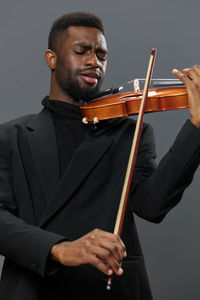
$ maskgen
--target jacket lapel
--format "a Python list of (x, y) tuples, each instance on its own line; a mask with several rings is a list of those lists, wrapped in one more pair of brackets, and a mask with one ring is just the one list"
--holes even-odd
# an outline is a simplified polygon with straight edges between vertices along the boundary
[(44, 109), (31, 120), (27, 126), (29, 130), (27, 137), (28, 141), (39, 179), (45, 198), (48, 203), (54, 191), (59, 180), (59, 165), (56, 140), (54, 125), (51, 117), (49, 112), (45, 109)]
[(79, 187), (82, 182), (101, 159), (106, 152), (109, 148), (112, 142), (112, 140), (103, 135), (97, 137), (87, 134), (83, 142), (76, 150), (70, 163), (65, 172), (52, 197), (51, 201), (47, 207), (40, 223), (40, 226), (44, 226), (45, 223), (64, 205), (68, 202), (73, 194)]

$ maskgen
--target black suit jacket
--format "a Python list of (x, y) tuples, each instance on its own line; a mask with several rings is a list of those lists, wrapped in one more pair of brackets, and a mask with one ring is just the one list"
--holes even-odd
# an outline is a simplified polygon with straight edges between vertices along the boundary
[(82, 143), (76, 150), (70, 163), (61, 179), (59, 175), (59, 162), (54, 125), (48, 110), (44, 109), (37, 115), (29, 115), (1, 125), (0, 130), (0, 253), (6, 257), (3, 269), (0, 287), (0, 298), (7, 300), (24, 300), (63, 299), (53, 295), (58, 281), (61, 288), (68, 293), (71, 289), (77, 298), (112, 299), (115, 295), (119, 299), (129, 299), (148, 300), (152, 298), (147, 277), (141, 248), (139, 242), (132, 212), (152, 222), (160, 222), (169, 210), (176, 205), (181, 198), (183, 191), (190, 183), (200, 160), (200, 131), (188, 121), (187, 121), (170, 150), (156, 169), (154, 143), (151, 126), (144, 124), (142, 132), (125, 221), (123, 229), (122, 238), (127, 248), (128, 256), (124, 261), (124, 273), (121, 277), (114, 276), (112, 289), (109, 294), (105, 289), (106, 282), (103, 274), (91, 266), (69, 267), (62, 267), (49, 261), (48, 255), (52, 245), (63, 239), (71, 241), (96, 228), (113, 231), (132, 139), (135, 127), (135, 121), (130, 119), (120, 119), (103, 123), (96, 131), (89, 127)]

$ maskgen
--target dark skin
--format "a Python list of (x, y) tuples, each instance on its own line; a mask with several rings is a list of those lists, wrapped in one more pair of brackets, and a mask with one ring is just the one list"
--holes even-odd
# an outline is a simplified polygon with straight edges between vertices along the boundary
[(172, 73), (185, 84), (188, 94), (189, 108), (191, 117), (191, 121), (196, 127), (200, 128), (200, 66), (196, 65), (191, 68), (184, 69), (180, 71), (176, 69), (173, 69)]
[[(104, 77), (106, 71), (107, 59), (107, 48), (105, 38), (101, 31), (95, 28), (90, 27), (70, 26), (67, 31), (66, 37), (61, 37), (55, 51), (47, 50), (45, 54), (46, 62), (51, 70), (51, 84), (49, 98), (66, 102), (76, 105), (80, 105), (78, 103), (63, 86), (67, 83), (68, 75), (77, 82), (81, 89), (94, 89)], [(53, 246), (50, 252), (51, 259), (55, 260), (66, 266), (78, 266), (84, 264), (91, 264), (102, 272), (109, 276), (113, 274), (122, 275), (123, 271), (121, 267), (123, 258), (127, 256), (124, 244), (118, 235), (103, 231), (99, 229), (94, 229), (93, 231), (76, 240), (69, 242), (67, 241), (61, 242)], [(191, 117), (191, 121), (196, 127), (200, 127), (200, 66), (193, 66), (192, 68), (179, 71), (175, 69), (172, 72), (177, 78), (184, 82), (188, 92), (189, 106)]]
[(82, 89), (94, 90), (99, 83), (104, 78), (107, 64), (107, 55), (108, 51), (104, 35), (99, 30), (95, 28), (76, 26), (70, 26), (67, 31), (66, 38), (62, 36), (57, 44), (55, 52), (51, 50), (46, 50), (45, 56), (47, 64), (51, 70), (51, 85), (49, 98), (63, 101), (78, 105), (76, 101), (71, 96), (67, 90), (63, 90), (60, 83), (67, 83), (67, 74), (70, 74), (71, 78), (77, 82)]
[[(78, 81), (81, 87), (90, 89), (94, 89), (100, 80), (104, 78), (107, 62), (107, 48), (104, 36), (99, 30), (95, 28), (75, 26), (71, 26), (68, 30), (67, 35), (67, 39), (62, 39), (62, 45), (57, 48), (55, 52), (51, 50), (47, 50), (45, 55), (47, 64), (51, 70), (51, 85), (49, 98), (63, 101), (77, 105), (79, 104), (71, 97), (69, 93), (61, 88), (59, 81), (62, 82), (66, 74), (66, 70), (71, 73), (73, 78)], [(90, 264), (92, 265), (107, 275), (112, 275), (113, 272), (120, 276), (123, 272), (121, 266), (123, 257), (126, 256), (125, 246), (119, 236), (113, 234), (99, 229), (94, 229), (93, 231), (74, 241), (70, 242), (62, 242), (53, 246), (50, 253), (52, 259), (57, 261), (66, 266), (77, 266), (83, 264)], [(77, 74), (76, 69), (81, 71)]]

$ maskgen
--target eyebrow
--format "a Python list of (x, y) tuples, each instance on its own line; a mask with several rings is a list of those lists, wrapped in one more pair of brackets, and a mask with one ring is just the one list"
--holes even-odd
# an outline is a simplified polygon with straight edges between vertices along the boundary
[[(75, 42), (75, 46), (78, 46), (86, 50), (90, 50), (92, 47), (91, 46), (84, 43), (79, 42)], [(104, 48), (99, 47), (98, 49), (97, 47), (97, 51), (105, 54), (108, 54), (108, 51)]]

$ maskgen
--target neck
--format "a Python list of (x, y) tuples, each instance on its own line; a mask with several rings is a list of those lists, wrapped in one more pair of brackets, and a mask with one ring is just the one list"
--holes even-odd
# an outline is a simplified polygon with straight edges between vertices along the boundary
[(49, 99), (57, 100), (69, 103), (74, 105), (79, 106), (79, 104), (75, 101), (69, 96), (68, 96), (64, 93), (58, 93), (51, 89), (50, 88)]
[(51, 79), (51, 85), (49, 95), (49, 99), (52, 99), (61, 101), (69, 103), (74, 105), (79, 106), (79, 104), (69, 95), (65, 92), (61, 90), (57, 84), (54, 84), (52, 78)]

